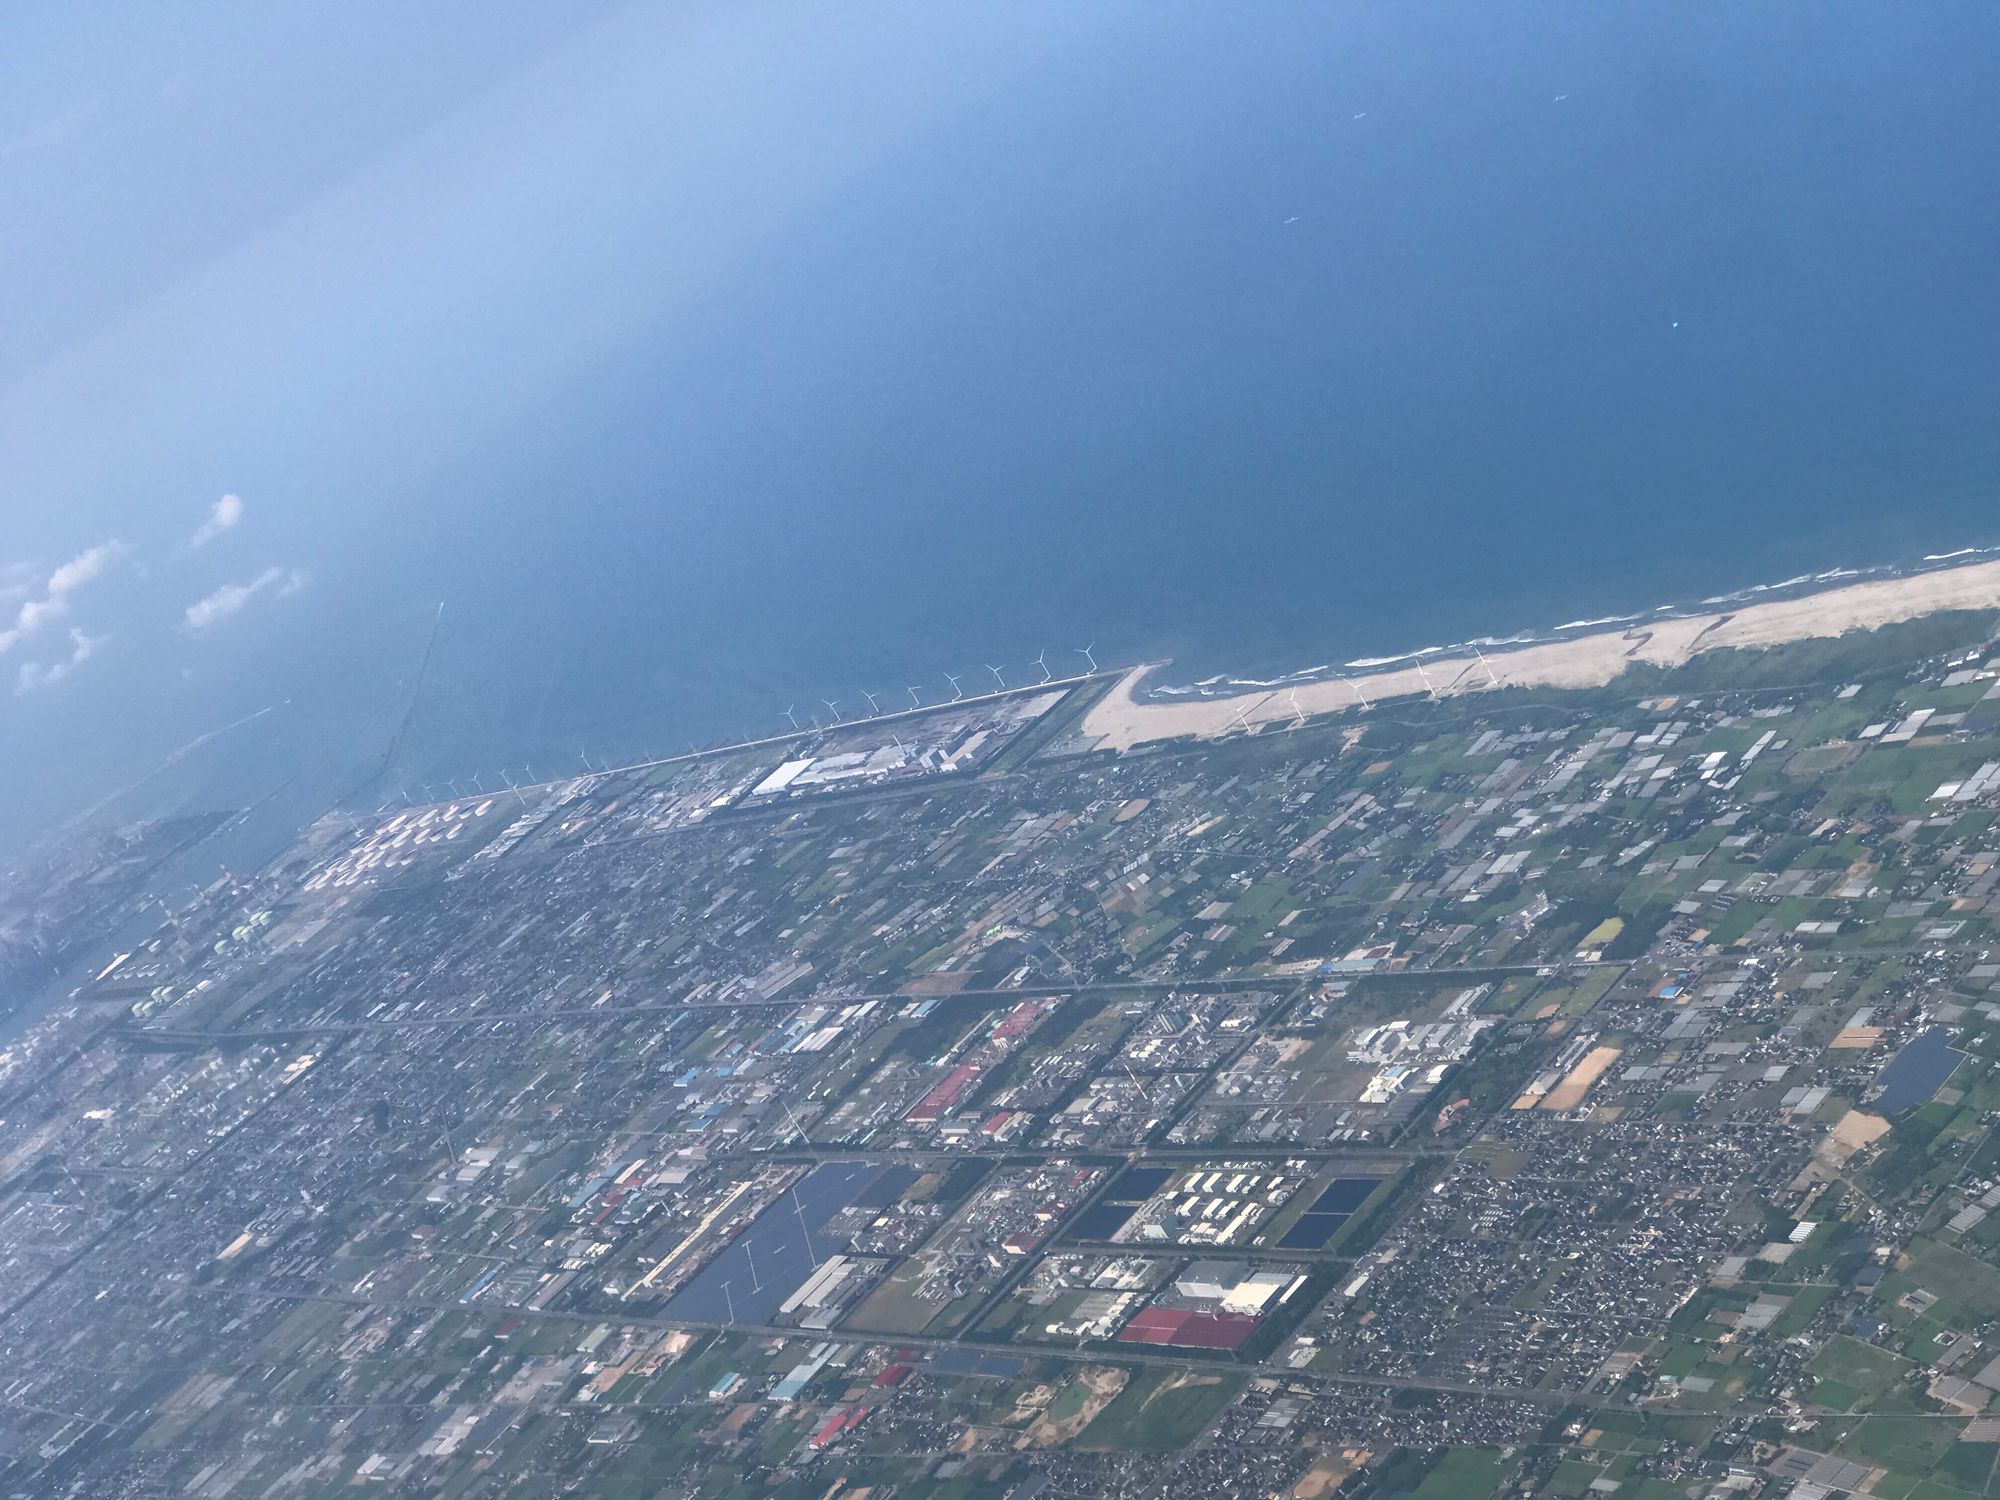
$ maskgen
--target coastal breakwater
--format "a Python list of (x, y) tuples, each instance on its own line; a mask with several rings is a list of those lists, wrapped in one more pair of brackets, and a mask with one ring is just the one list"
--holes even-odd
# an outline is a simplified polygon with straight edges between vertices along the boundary
[(1361, 664), (1334, 675), (1298, 675), (1233, 691), (1209, 691), (1214, 684), (1147, 694), (1142, 685), (1157, 663), (1133, 668), (1086, 715), (1081, 729), (1101, 748), (1124, 750), (1155, 741), (1222, 734), (1367, 707), (1381, 701), (1458, 695), (1508, 688), (1588, 688), (1608, 685), (1635, 663), (1674, 668), (1707, 651), (1767, 647), (1873, 629), (1947, 611), (2000, 609), (2000, 559), (1957, 563), (1941, 558), (1919, 570), (1766, 599), (1758, 589), (1694, 612), (1666, 610), (1613, 622), (1579, 622), (1545, 638), (1441, 648)]

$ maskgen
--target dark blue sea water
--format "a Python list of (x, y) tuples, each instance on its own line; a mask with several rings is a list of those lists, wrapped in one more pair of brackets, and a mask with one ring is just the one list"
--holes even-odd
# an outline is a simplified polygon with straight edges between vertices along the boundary
[[(36, 811), (71, 811), (202, 731), (286, 698), (293, 703), (153, 785), (170, 797), (255, 796), (290, 778), (301, 810), (368, 766), (402, 710), (437, 600), (449, 603), (402, 767), (420, 780), (498, 764), (543, 768), (776, 727), (788, 703), (944, 688), (943, 673), (1094, 646), (1107, 663), (1171, 653), (1181, 676), (1268, 672), (1685, 600), (1801, 573), (2000, 541), (2000, 187), (2000, 31), (1989, 8), (1529, 6), (1118, 6), (1034, 35), (1012, 33), (1004, 10), (925, 10), (926, 45), (962, 71), (910, 128), (884, 133), (662, 311), (650, 302), (599, 343), (432, 448), (341, 414), (378, 375), (411, 412), (508, 362), (510, 320), (557, 316), (482, 278), (514, 242), (491, 234), (450, 265), (486, 298), (465, 326), (410, 315), (404, 346), (268, 405), (283, 441), (206, 444), (191, 472), (256, 497), (282, 558), (311, 564), (313, 584), (259, 636), (180, 675), (166, 659), (76, 698), (5, 759), (40, 776)], [(652, 202), (603, 137), (567, 168), (565, 204), (642, 203), (563, 241), (568, 284), (674, 275), (685, 198)], [(763, 100), (730, 127), (771, 150), (699, 183), (700, 202), (751, 206), (778, 189), (767, 167), (827, 150)], [(884, 37), (864, 37), (822, 89), (899, 88)]]

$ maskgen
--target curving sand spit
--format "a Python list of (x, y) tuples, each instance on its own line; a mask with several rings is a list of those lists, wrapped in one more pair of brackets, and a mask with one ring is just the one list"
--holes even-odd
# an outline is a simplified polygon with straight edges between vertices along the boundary
[(2000, 608), (2000, 560), (1842, 586), (1797, 597), (1739, 606), (1709, 614), (1659, 620), (1484, 654), (1434, 658), (1386, 670), (1207, 700), (1143, 702), (1133, 696), (1141, 680), (1157, 663), (1131, 669), (1083, 720), (1082, 730), (1104, 748), (1127, 750), (1144, 743), (1183, 737), (1216, 737), (1228, 732), (1350, 709), (1385, 699), (1486, 691), (1498, 687), (1595, 687), (1611, 682), (1634, 661), (1674, 667), (1703, 652), (1732, 648), (1756, 648), (1871, 629), (1945, 611)]

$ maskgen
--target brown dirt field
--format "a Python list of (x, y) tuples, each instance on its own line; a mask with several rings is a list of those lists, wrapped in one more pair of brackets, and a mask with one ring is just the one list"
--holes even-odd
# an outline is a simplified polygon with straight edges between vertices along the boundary
[(1058, 1446), (1074, 1439), (1121, 1393), (1130, 1378), (1124, 1369), (1091, 1367), (1081, 1372), (1077, 1378), (1090, 1393), (1079, 1410), (1067, 1418), (1057, 1420), (1043, 1414), (1016, 1443), (1017, 1448)]
[(1550, 1111), (1565, 1111), (1578, 1107), (1594, 1084), (1622, 1054), (1621, 1047), (1599, 1046), (1593, 1048), (1578, 1062), (1555, 1088), (1539, 1102), (1538, 1107)]

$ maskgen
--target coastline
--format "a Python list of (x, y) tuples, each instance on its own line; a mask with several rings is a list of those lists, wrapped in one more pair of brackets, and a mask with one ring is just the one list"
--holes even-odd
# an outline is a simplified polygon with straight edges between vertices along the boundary
[(1864, 578), (1774, 598), (1762, 596), (1819, 581), (1794, 580), (1708, 601), (1694, 613), (1667, 607), (1615, 620), (1573, 622), (1544, 636), (1486, 640), (1351, 663), (1352, 671), (1304, 673), (1262, 684), (1226, 683), (1243, 691), (1210, 693), (1217, 679), (1189, 688), (1141, 692), (1141, 684), (1161, 663), (1133, 667), (1086, 715), (1080, 729), (1102, 749), (1126, 750), (1165, 739), (1218, 737), (1226, 732), (1362, 708), (1377, 701), (1481, 692), (1506, 687), (1590, 688), (1610, 684), (1634, 662), (1674, 668), (1705, 652), (1734, 648), (1761, 648), (1873, 629), (1946, 611), (2000, 608), (2000, 559), (1960, 562), (1950, 553), (1915, 571), (1868, 577), (1847, 570), (1820, 578)]

